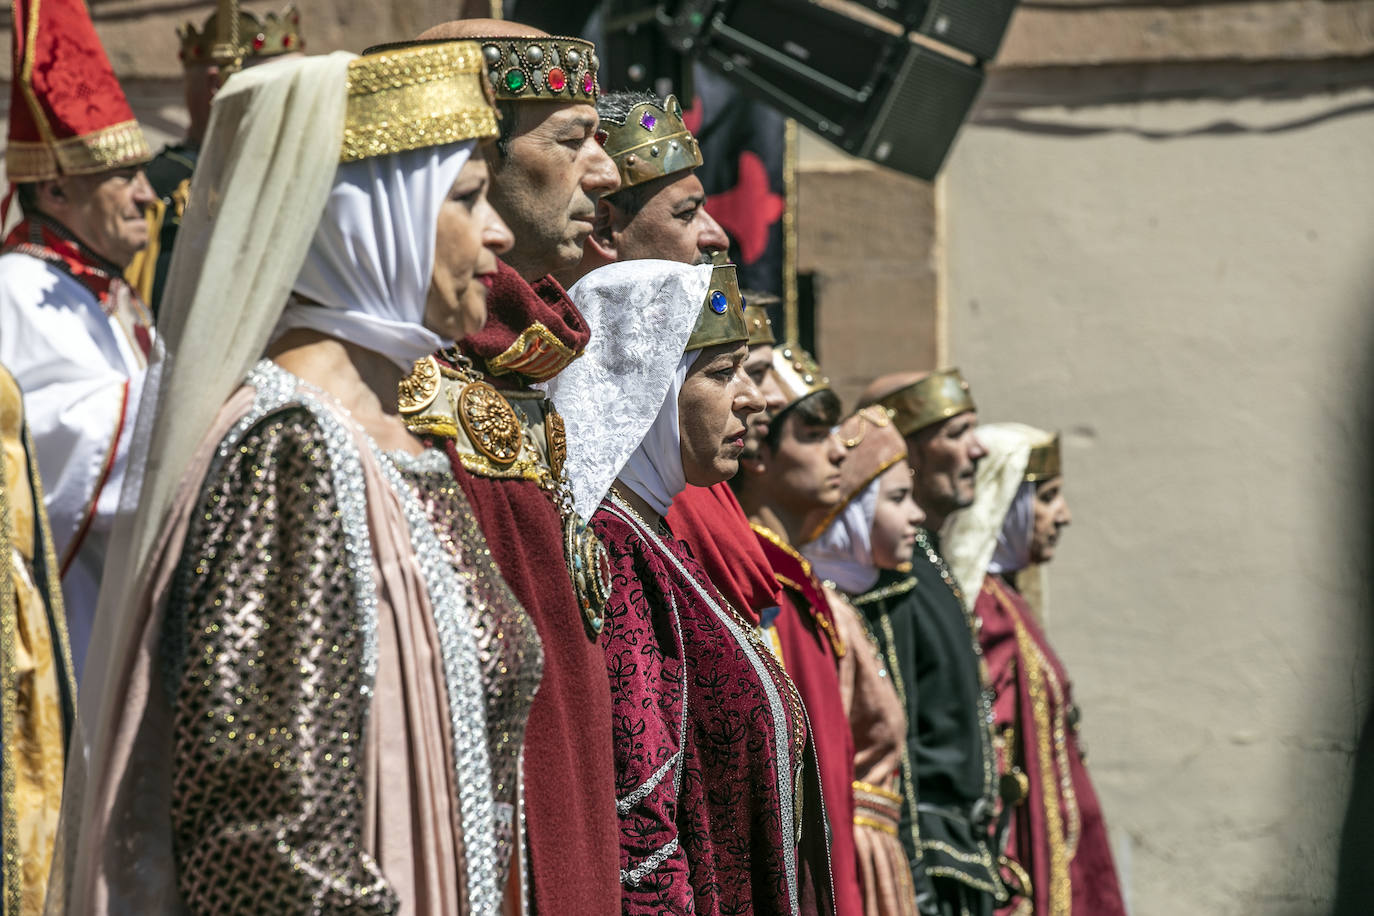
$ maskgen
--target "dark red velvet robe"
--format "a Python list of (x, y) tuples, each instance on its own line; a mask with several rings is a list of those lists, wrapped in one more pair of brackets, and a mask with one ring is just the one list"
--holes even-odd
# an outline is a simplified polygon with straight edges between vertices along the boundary
[[(675, 499), (668, 518), (673, 530), (687, 543), (717, 588), (737, 607), (744, 605), (757, 620), (767, 608), (779, 609), (774, 622), (785, 666), (805, 703), (817, 753), (823, 795), (831, 831), (830, 860), (837, 914), (864, 912), (853, 837), (853, 740), (840, 695), (836, 660), (831, 644), (816, 625), (809, 599), (825, 600), (807, 565), (803, 573), (796, 559), (787, 557), (784, 567), (791, 575), (776, 575), (768, 554), (782, 551), (755, 533), (727, 482), (709, 488), (688, 487)], [(782, 581), (804, 583), (810, 595), (783, 585)]]
[[(1029, 874), (1032, 884), (1032, 913), (1038, 916), (1126, 916), (1101, 809), (1078, 746), (1076, 721), (1068, 676), (1023, 598), (998, 576), (986, 576), (974, 609), (981, 623), (980, 640), (996, 694), (994, 714), (999, 735), (1011, 728), (1014, 738), (1006, 752), (1027, 778), (1028, 796), (1012, 809), (1012, 826), (1006, 854)], [(1015, 900), (1000, 913), (1025, 912), (1022, 900)]]
[(785, 666), (804, 698), (815, 738), (821, 770), (821, 778), (832, 834), (831, 856), (838, 912), (861, 914), (864, 910), (853, 832), (854, 743), (839, 684), (838, 659), (846, 650), (831, 618), (828, 601), (807, 560), (778, 539), (776, 533), (754, 526), (754, 532), (777, 581), (783, 586), (782, 607), (776, 626)]
[[(807, 800), (820, 790), (815, 765), (808, 751), (804, 711), (785, 674), (744, 614), (732, 615), (685, 544), (670, 536), (654, 536), (608, 499), (590, 522), (610, 552), (613, 585), (601, 640), (612, 688), (624, 891), (622, 912), (634, 916), (716, 916), (824, 914), (834, 913), (825, 861), (821, 806)], [(795, 833), (799, 786), (803, 802), (800, 846)], [(711, 594), (715, 609), (701, 593)]]
[[(524, 754), (525, 799), (532, 882), (533, 911), (548, 916), (606, 916), (620, 910), (619, 853), (614, 797), (610, 694), (603, 652), (585, 624), (563, 556), (561, 517), (550, 499), (533, 481), (486, 478), (466, 471), (449, 441), (448, 449), (453, 472), (471, 504), (502, 575), (536, 624), (544, 650), (544, 674), (529, 715)], [(505, 351), (524, 329), (539, 321), (572, 350), (581, 352), (591, 333), (558, 282), (547, 277), (530, 286), (503, 262), (488, 298), (489, 319), (486, 328), (460, 345), (480, 370), (487, 359)], [(522, 388), (526, 380), (516, 374), (488, 379), (499, 388)]]

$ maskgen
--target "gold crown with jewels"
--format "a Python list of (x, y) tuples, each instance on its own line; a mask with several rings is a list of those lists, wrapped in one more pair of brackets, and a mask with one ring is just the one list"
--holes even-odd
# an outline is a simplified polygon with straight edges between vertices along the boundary
[(675, 96), (669, 95), (661, 106), (654, 102), (645, 101), (632, 106), (622, 122), (603, 117), (598, 135), (607, 153), (615, 163), (620, 174), (622, 190), (671, 174), (701, 166), (703, 159), (699, 145), (684, 123), (681, 105)]
[[(235, 65), (249, 59), (260, 59), (304, 50), (305, 42), (300, 32), (300, 15), (294, 4), (289, 5), (280, 13), (268, 13), (262, 20), (249, 11), (239, 9), (235, 0), (219, 3), (217, 10), (207, 18), (199, 31), (190, 21), (177, 31), (181, 44), (179, 56), (184, 66), (196, 64), (214, 64), (222, 67)], [(222, 35), (218, 24), (223, 21), (232, 23), (236, 18), (238, 27), (237, 37), (227, 28)]]
[(597, 74), (599, 63), (594, 44), (583, 39), (558, 36), (517, 37), (494, 36), (466, 38), (480, 44), (495, 98), (499, 101), (582, 101), (594, 104), (598, 94)]
[(739, 289), (735, 265), (718, 265), (713, 268), (711, 281), (692, 333), (684, 349), (690, 351), (726, 343), (745, 342), (749, 334), (745, 318), (743, 299)]

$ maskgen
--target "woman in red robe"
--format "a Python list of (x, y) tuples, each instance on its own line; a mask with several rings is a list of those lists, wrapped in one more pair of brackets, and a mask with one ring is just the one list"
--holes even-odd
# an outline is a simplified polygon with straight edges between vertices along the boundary
[(634, 260), (607, 266), (584, 277), (569, 292), (593, 330), (587, 353), (548, 386), (568, 430), (567, 472), (577, 511), (587, 517), (609, 551), (612, 587), (601, 637), (613, 698), (617, 806), (621, 838), (622, 913), (629, 914), (825, 914), (832, 913), (823, 808), (804, 706), (792, 684), (760, 637), (755, 622), (723, 597), (664, 520), (671, 501), (687, 484), (706, 487), (730, 477), (737, 467), (747, 416), (763, 408), (758, 390), (742, 370), (747, 334), (733, 268)]
[(1060, 532), (1071, 520), (1064, 498), (1058, 437), (1020, 424), (988, 424), (979, 427), (979, 437), (990, 454), (979, 464), (976, 503), (949, 519), (943, 539), (951, 567), (964, 587), (981, 626), (980, 640), (996, 694), (994, 713), (1001, 753), (1007, 825), (1003, 864), (1011, 884), (1024, 890), (999, 913), (1043, 916), (1126, 916), (1103, 815), (1086, 768), (1079, 738), (1080, 719), (1066, 671), (1024, 597), (1015, 589), (1015, 575), (1052, 558)]

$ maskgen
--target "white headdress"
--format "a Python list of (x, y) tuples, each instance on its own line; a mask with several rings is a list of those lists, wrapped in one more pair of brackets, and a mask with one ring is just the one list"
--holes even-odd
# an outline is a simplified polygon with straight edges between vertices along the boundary
[(858, 495), (848, 501), (840, 512), (815, 540), (803, 546), (800, 551), (811, 562), (817, 578), (831, 581), (845, 594), (855, 595), (868, 591), (878, 580), (881, 571), (874, 565), (871, 542), (881, 480), (875, 476)]
[(591, 340), (583, 355), (548, 383), (547, 389), (566, 425), (568, 445), (565, 465), (577, 513), (589, 519), (618, 475), (661, 514), (685, 484), (681, 460), (676, 398), (697, 352), (684, 353), (711, 283), (713, 267), (656, 260), (637, 260), (610, 264), (585, 275), (568, 292), (591, 329)]
[(978, 464), (975, 501), (972, 505), (951, 515), (942, 532), (941, 549), (954, 575), (961, 585), (969, 610), (974, 606), (986, 575), (1017, 571), (1028, 565), (1033, 521), (1034, 484), (1026, 481), (1026, 472), (1033, 445), (1050, 437), (1044, 432), (1021, 423), (980, 424), (976, 434), (989, 453)]

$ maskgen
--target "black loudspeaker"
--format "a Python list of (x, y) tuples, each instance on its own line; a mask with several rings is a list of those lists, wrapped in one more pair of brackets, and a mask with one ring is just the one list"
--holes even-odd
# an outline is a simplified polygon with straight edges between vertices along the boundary
[(991, 60), (997, 53), (1016, 4), (1016, 0), (931, 0), (919, 22), (919, 32), (966, 53), (981, 61)]
[(874, 110), (873, 117), (860, 137), (840, 144), (848, 151), (899, 171), (931, 181), (939, 171), (950, 148), (977, 95), (983, 79), (982, 71), (913, 42), (891, 86)]
[(695, 40), (704, 60), (737, 83), (848, 152), (926, 180), (934, 179), (982, 84), (982, 69), (919, 43), (901, 28), (884, 29), (823, 5), (795, 0), (729, 0), (718, 5), (715, 14)]

